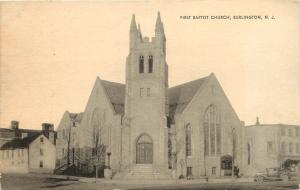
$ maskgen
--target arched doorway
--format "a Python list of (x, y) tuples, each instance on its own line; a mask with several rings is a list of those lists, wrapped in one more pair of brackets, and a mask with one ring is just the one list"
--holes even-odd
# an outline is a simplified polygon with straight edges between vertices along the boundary
[(152, 164), (153, 160), (153, 145), (152, 140), (148, 135), (144, 134), (139, 137), (136, 144), (136, 163), (139, 164)]
[(221, 157), (221, 162), (222, 176), (232, 176), (232, 156), (230, 155), (226, 155)]

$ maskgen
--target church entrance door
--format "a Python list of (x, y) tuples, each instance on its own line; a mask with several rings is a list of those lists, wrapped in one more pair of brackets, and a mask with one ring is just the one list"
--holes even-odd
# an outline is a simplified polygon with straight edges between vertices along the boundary
[(140, 136), (137, 142), (136, 147), (136, 163), (139, 164), (152, 164), (153, 160), (153, 144), (151, 138), (147, 135), (143, 135), (141, 136)]
[(232, 160), (233, 160), (231, 155), (226, 155), (222, 157), (221, 158), (221, 168), (223, 171), (223, 175), (226, 176), (232, 176)]

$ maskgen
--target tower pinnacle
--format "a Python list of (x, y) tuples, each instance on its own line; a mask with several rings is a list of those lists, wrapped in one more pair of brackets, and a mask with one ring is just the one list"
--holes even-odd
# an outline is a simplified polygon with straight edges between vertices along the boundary
[(157, 17), (155, 28), (155, 33), (157, 34), (161, 33), (159, 34), (164, 34), (163, 24), (161, 20), (160, 13), (161, 12), (158, 12)]
[(142, 35), (141, 31), (140, 24), (138, 24), (138, 30), (137, 28), (138, 32), (138, 35), (140, 39), (142, 39)]
[(130, 31), (137, 30), (137, 28), (135, 18), (135, 13), (134, 15), (133, 13), (130, 27)]

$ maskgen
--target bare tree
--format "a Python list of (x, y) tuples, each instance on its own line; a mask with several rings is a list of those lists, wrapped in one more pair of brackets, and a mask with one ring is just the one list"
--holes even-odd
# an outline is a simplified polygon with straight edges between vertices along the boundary
[[(179, 160), (180, 156), (184, 150), (185, 146), (185, 132), (181, 130), (184, 130), (182, 129), (176, 129), (181, 131), (176, 131), (170, 130), (168, 134), (168, 162), (172, 169), (176, 169), (177, 171), (178, 167), (176, 166), (180, 166), (180, 176), (183, 176), (183, 169), (185, 162), (184, 158)], [(178, 134), (184, 134), (184, 136), (178, 136)], [(172, 131), (174, 132), (171, 132)]]
[(71, 167), (70, 166), (70, 153), (71, 139), (72, 128), (75, 127), (75, 123), (76, 122), (72, 121), (72, 125), (70, 127), (68, 131), (68, 136), (66, 137), (67, 143), (67, 168)]
[(100, 166), (104, 166), (105, 164), (105, 159), (106, 147), (105, 142), (104, 135), (106, 135), (104, 129), (105, 131), (105, 113), (104, 111), (101, 118), (100, 113), (94, 112), (92, 119), (93, 124), (92, 125), (92, 161), (95, 167), (95, 176), (97, 179), (99, 175), (98, 172)]

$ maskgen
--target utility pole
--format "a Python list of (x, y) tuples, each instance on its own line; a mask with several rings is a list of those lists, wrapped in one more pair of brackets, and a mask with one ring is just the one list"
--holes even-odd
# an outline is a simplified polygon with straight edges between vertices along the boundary
[(69, 168), (70, 162), (70, 145), (71, 131), (71, 126), (70, 129), (68, 136), (68, 146), (67, 151), (68, 149), (67, 154), (67, 168)]
[(67, 166), (69, 169), (70, 163), (70, 149), (71, 135), (71, 131), (72, 127), (75, 127), (75, 123), (76, 122), (72, 121), (72, 126), (70, 128), (68, 136), (68, 146), (67, 151), (68, 149), (67, 156)]
[(234, 176), (234, 169), (235, 155), (235, 128), (232, 128), (232, 179)]

